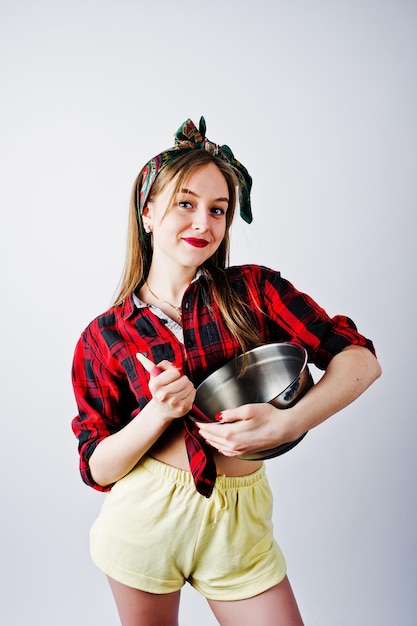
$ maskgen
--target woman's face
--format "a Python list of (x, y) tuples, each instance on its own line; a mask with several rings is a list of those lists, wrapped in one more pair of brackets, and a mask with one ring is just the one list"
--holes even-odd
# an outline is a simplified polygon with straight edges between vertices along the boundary
[(222, 241), (226, 230), (226, 215), (229, 199), (228, 186), (223, 175), (213, 162), (195, 168), (186, 179), (181, 189), (175, 194), (171, 204), (169, 204), (176, 181), (175, 179), (144, 208), (143, 215), (143, 222), (149, 226), (153, 234), (153, 261), (165, 260), (186, 268), (197, 268), (215, 253)]

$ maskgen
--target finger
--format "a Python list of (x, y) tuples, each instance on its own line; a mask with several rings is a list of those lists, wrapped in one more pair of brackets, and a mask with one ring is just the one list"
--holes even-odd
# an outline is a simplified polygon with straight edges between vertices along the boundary
[(235, 444), (227, 436), (223, 436), (223, 429), (218, 426), (217, 432), (208, 432), (201, 429), (199, 434), (205, 439), (205, 441), (214, 447), (221, 450), (232, 450)]
[(250, 414), (248, 410), (247, 405), (245, 405), (232, 409), (227, 409), (220, 412), (215, 415), (216, 422), (223, 423), (232, 423), (245, 420), (249, 418)]
[(187, 379), (181, 376), (181, 373), (175, 367), (171, 367), (165, 370), (164, 370), (156, 377), (151, 377), (149, 384), (149, 388), (157, 389), (158, 388), (167, 386), (176, 383), (177, 385), (177, 389), (183, 386), (187, 383)]
[(240, 453), (232, 447), (224, 444), (224, 441), (223, 443), (219, 443), (208, 441), (206, 442), (212, 447), (218, 451), (218, 453), (224, 456), (231, 457), (237, 456)]
[(227, 424), (223, 423), (210, 423), (196, 422), (197, 427), (198, 426), (200, 435), (205, 438), (211, 438), (213, 437), (218, 438), (218, 435), (224, 435), (224, 432), (219, 432), (221, 428)]
[(188, 380), (178, 379), (167, 384), (159, 385), (150, 384), (149, 388), (153, 396), (162, 402), (172, 402), (176, 403), (181, 402), (188, 402), (191, 407), (195, 394), (195, 390), (189, 382)]
[(177, 368), (175, 364), (167, 360), (163, 360), (156, 365), (156, 367), (163, 371), (170, 370), (168, 369), (174, 368), (178, 370), (180, 368)]

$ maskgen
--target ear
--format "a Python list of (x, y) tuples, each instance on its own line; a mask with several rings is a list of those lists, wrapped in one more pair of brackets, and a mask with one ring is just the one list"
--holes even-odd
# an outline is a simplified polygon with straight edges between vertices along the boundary
[(148, 205), (146, 205), (143, 210), (142, 213), (142, 220), (144, 229), (146, 233), (150, 233), (152, 230), (151, 221), (151, 212)]

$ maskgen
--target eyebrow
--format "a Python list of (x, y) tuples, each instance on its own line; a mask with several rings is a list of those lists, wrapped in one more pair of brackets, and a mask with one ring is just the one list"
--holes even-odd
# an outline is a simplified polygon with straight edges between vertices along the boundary
[[(181, 188), (178, 193), (182, 193), (191, 195), (196, 197), (200, 197), (194, 192), (186, 188)], [(224, 202), (228, 203), (229, 202), (229, 198), (225, 197), (221, 197), (214, 200), (217, 202)]]

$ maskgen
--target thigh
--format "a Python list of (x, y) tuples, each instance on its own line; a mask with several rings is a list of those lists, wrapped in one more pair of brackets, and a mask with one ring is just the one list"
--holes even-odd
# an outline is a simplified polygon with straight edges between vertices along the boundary
[(180, 597), (180, 591), (166, 594), (155, 594), (146, 592), (126, 586), (108, 577), (111, 589), (116, 603), (122, 626), (178, 626), (178, 616)]
[(206, 499), (196, 492), (190, 473), (182, 471), (154, 460), (144, 458), (138, 466), (116, 484), (106, 497), (100, 513), (90, 530), (90, 551), (93, 562), (108, 576), (129, 587), (155, 594), (168, 594), (180, 590), (187, 578), (194, 550), (193, 545), (200, 532), (200, 519), (205, 510), (198, 511)]
[(286, 573), (285, 559), (273, 536), (272, 511), (272, 494), (263, 467), (250, 475), (241, 477), (218, 477), (212, 497), (208, 500), (204, 522), (206, 531), (201, 533), (195, 552), (195, 558), (188, 580), (206, 599), (229, 602), (254, 597), (282, 582)]
[(257, 626), (303, 626), (303, 622), (290, 584), (286, 576), (283, 581), (277, 585), (260, 594), (248, 599), (233, 601), (226, 601), (208, 600), (209, 604), (214, 614), (221, 626), (253, 626), (254, 623)]

